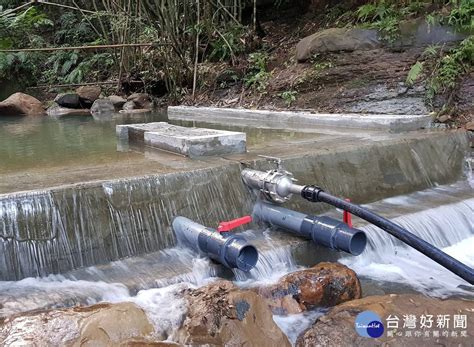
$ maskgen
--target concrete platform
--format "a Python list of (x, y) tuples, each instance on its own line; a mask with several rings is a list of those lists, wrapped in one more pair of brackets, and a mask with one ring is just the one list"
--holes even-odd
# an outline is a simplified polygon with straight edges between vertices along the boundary
[(432, 122), (431, 116), (427, 115), (398, 115), (376, 114), (352, 114), (348, 113), (342, 114), (328, 114), (304, 112), (257, 110), (225, 108), (199, 107), (179, 106), (168, 107), (168, 116), (170, 120), (176, 120), (213, 121), (225, 123), (227, 121), (244, 120), (259, 121), (275, 127), (285, 125), (297, 124), (300, 126), (308, 125), (366, 129), (387, 129), (393, 132), (409, 131), (420, 129), (429, 128)]
[(142, 142), (149, 146), (160, 149), (188, 156), (192, 158), (206, 156), (210, 156), (246, 152), (246, 134), (242, 132), (238, 132), (210, 129), (192, 127), (192, 128), (174, 125), (164, 122), (149, 123), (124, 125), (117, 125), (116, 128), (117, 135), (121, 141), (126, 140), (130, 142)]

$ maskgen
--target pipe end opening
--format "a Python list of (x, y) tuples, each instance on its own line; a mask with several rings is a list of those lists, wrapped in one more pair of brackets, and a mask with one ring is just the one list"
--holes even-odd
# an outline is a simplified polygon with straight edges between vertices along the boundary
[(366, 235), (363, 231), (359, 231), (355, 233), (351, 239), (350, 243), (349, 248), (351, 254), (357, 256), (361, 254), (365, 249), (367, 242), (367, 237)]
[(253, 246), (251, 245), (247, 245), (242, 248), (239, 253), (237, 263), (237, 267), (241, 270), (245, 272), (247, 272), (254, 268), (257, 263), (258, 259), (258, 253), (257, 249)]

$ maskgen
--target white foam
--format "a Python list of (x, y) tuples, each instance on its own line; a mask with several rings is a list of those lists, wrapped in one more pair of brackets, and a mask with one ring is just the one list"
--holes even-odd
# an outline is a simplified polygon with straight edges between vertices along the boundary
[(294, 346), (299, 335), (306, 330), (321, 316), (328, 310), (326, 309), (320, 309), (306, 312), (298, 314), (288, 315), (274, 315), (273, 319), (278, 326), (284, 333), (288, 338), (293, 346)]
[[(358, 275), (381, 281), (385, 281), (406, 284), (418, 291), (431, 296), (445, 297), (455, 294), (474, 296), (474, 292), (470, 291), (468, 283), (424, 255), (412, 248), (407, 246), (385, 232), (373, 226), (367, 226), (362, 228), (367, 232), (369, 243), (365, 251), (359, 257), (345, 257), (339, 261), (355, 270)], [(397, 218), (394, 221), (416, 234), (426, 241), (440, 248), (447, 253), (470, 267), (474, 267), (474, 199), (469, 199), (460, 203), (442, 206), (418, 213)]]

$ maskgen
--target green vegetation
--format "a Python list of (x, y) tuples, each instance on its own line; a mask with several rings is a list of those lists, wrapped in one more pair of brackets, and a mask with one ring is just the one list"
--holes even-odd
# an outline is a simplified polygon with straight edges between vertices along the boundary
[(453, 92), (460, 77), (471, 70), (474, 63), (474, 36), (470, 36), (461, 43), (459, 47), (453, 49), (436, 61), (427, 85), (428, 86), (427, 93), (428, 100), (432, 102), (435, 96), (439, 94), (444, 94)]
[[(74, 84), (89, 82), (111, 81), (123, 86), (137, 82), (146, 92), (156, 81), (164, 82), (171, 98), (177, 99), (198, 87), (204, 85), (199, 64), (203, 62), (220, 62), (245, 71), (244, 78), (238, 77), (245, 87), (261, 93), (265, 93), (271, 74), (268, 67), (269, 54), (261, 50), (262, 42), (257, 35), (257, 23), (252, 16), (255, 0), (188, 1), (184, 0), (56, 0), (54, 4), (35, 3), (15, 9), (26, 2), (18, 0), (0, 0), (0, 80), (18, 82), (24, 87), (39, 85)], [(384, 40), (395, 41), (400, 32), (399, 26), (402, 20), (424, 16), (429, 24), (442, 23), (451, 25), (460, 30), (473, 30), (474, 4), (472, 0), (424, 0), (413, 1), (375, 0), (366, 3), (355, 10), (348, 11), (349, 2), (327, 7), (323, 25), (349, 26), (353, 25), (379, 29)], [(434, 48), (415, 64), (407, 76), (407, 84), (417, 83), (423, 75), (430, 78), (430, 95), (444, 92), (467, 70), (469, 48), (473, 41), (468, 41), (444, 57), (441, 49)], [(318, 77), (332, 67), (332, 63), (315, 58), (310, 72), (295, 84), (302, 83), (306, 77)], [(275, 0), (274, 5), (258, 11), (277, 11), (297, 5), (302, 0)], [(89, 49), (38, 51), (18, 51), (24, 49), (84, 47)], [(287, 94), (280, 96), (290, 105), (294, 102), (293, 85)], [(89, 47), (141, 43), (146, 46), (96, 48)], [(428, 59), (438, 60), (431, 72)]]
[(409, 72), (405, 83), (410, 86), (411, 86), (417, 81), (420, 76), (422, 71), (423, 71), (423, 63), (418, 61), (411, 67), (411, 68)]
[(395, 41), (398, 37), (400, 32), (399, 27), (400, 20), (416, 16), (420, 14), (424, 7), (423, 2), (417, 1), (408, 1), (408, 3), (402, 2), (380, 0), (373, 3), (369, 3), (359, 7), (356, 13), (356, 23), (360, 23), (365, 27), (376, 29), (380, 31), (382, 39), (391, 42)]
[[(220, 0), (216, 2), (175, 0), (94, 0), (58, 1), (46, 4), (37, 3), (15, 10), (24, 1), (14, 0), (0, 0), (0, 51), (0, 79), (20, 82), (24, 87), (41, 84), (63, 84), (117, 80), (124, 82), (135, 80), (141, 81), (145, 87), (157, 80), (164, 80), (171, 97), (180, 97), (192, 85), (193, 74), (198, 72), (197, 63), (208, 60), (235, 63), (236, 57), (247, 51), (247, 44), (251, 42), (252, 29), (243, 25), (243, 11), (250, 1), (238, 0)], [(90, 49), (38, 51), (17, 51), (23, 49), (132, 44), (149, 44), (149, 46)], [(264, 74), (257, 75), (255, 83), (261, 86)]]
[[(354, 24), (369, 28), (379, 29), (382, 39), (391, 42), (395, 41), (400, 36), (400, 21), (421, 16), (425, 16), (428, 23), (433, 24), (437, 23), (448, 24), (461, 31), (472, 30), (474, 23), (474, 2), (470, 0), (425, 1), (401, 1), (377, 0), (360, 6), (355, 12), (355, 16), (352, 20)], [(346, 14), (345, 17), (350, 19), (351, 15)], [(448, 9), (448, 14), (442, 9)]]
[(266, 89), (268, 84), (268, 80), (271, 74), (267, 70), (267, 65), (269, 57), (267, 53), (260, 52), (250, 54), (248, 60), (249, 66), (247, 74), (244, 79), (244, 82), (247, 87), (256, 89), (258, 92), (263, 93)]
[[(429, 103), (433, 104), (437, 95), (446, 95), (447, 97), (443, 108), (447, 108), (452, 101), (452, 96), (461, 77), (472, 70), (474, 59), (474, 36), (470, 35), (456, 47), (445, 51), (442, 47), (434, 46), (427, 47), (421, 57), (425, 62), (417, 61), (411, 69), (407, 77), (407, 84), (413, 84), (419, 77), (423, 70), (427, 70), (427, 90), (426, 96)], [(443, 16), (438, 12), (430, 13), (427, 17), (427, 23), (432, 24), (439, 23), (451, 25), (458, 30), (473, 33), (474, 31), (474, 2), (470, 0), (452, 0), (447, 2), (449, 9), (449, 13)]]
[(289, 107), (293, 104), (292, 103), (296, 101), (297, 93), (297, 91), (293, 90), (289, 90), (291, 91), (285, 91), (279, 94), (279, 95), (284, 101), (287, 106), (288, 107)]

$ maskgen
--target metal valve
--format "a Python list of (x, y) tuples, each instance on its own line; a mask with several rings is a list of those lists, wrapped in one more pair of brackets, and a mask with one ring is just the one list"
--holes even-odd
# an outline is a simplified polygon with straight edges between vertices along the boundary
[(279, 158), (267, 156), (259, 156), (277, 164), (276, 168), (266, 172), (249, 169), (244, 169), (242, 172), (242, 178), (245, 184), (251, 188), (259, 190), (265, 200), (277, 203), (283, 203), (289, 200), (293, 193), (300, 193), (300, 187), (294, 184), (296, 180), (291, 172), (285, 170), (282, 165), (282, 160)]

